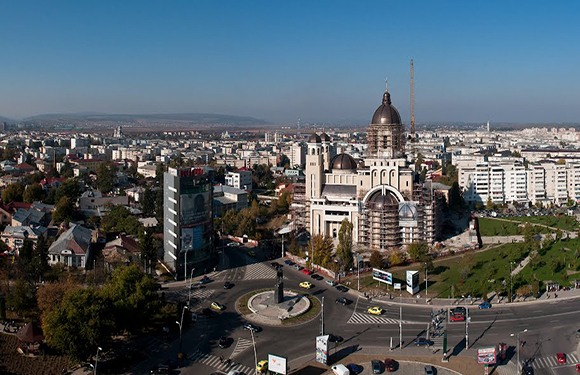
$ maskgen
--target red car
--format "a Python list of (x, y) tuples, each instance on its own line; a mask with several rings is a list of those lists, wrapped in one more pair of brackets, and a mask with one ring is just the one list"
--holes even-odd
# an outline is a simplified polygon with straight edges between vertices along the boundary
[(576, 369), (580, 374), (580, 364), (578, 364), (576, 365)]
[(566, 355), (563, 353), (558, 353), (557, 355), (557, 359), (558, 363), (562, 363), (562, 364), (566, 363)]
[(396, 360), (387, 358), (384, 362), (385, 363), (385, 367), (388, 372), (392, 372), (396, 371), (398, 367), (398, 363)]
[(465, 316), (459, 314), (455, 314), (450, 316), (450, 321), (454, 322), (458, 322), (465, 321)]
[(313, 273), (313, 271), (309, 269), (306, 269), (306, 268), (302, 270), (302, 272), (308, 275), (314, 274)]

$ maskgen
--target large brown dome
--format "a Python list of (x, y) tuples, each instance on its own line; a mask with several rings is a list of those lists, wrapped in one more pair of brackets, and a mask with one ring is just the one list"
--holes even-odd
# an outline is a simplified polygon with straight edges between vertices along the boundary
[(387, 91), (384, 92), (382, 104), (378, 107), (374, 114), (372, 118), (371, 124), (401, 124), (401, 119), (398, 111), (395, 107), (391, 105), (390, 93)]
[(356, 170), (357, 166), (357, 164), (353, 157), (347, 154), (343, 153), (337, 155), (332, 159), (331, 164), (331, 169), (334, 170)]
[(397, 206), (397, 210), (399, 201), (396, 196), (392, 192), (385, 190), (384, 194), (382, 190), (378, 190), (370, 196), (367, 202), (371, 205), (372, 209), (381, 210), (385, 209), (390, 206)]

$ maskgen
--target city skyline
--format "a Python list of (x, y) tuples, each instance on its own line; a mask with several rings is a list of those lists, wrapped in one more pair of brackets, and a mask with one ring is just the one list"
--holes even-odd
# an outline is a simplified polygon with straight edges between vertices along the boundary
[(160, 3), (141, 5), (107, 2), (75, 4), (65, 2), (46, 4), (25, 3), (3, 5), (4, 20), (3, 35), (4, 68), (0, 72), (0, 116), (19, 119), (39, 114), (89, 112), (143, 114), (158, 113), (213, 113), (256, 117), (272, 123), (319, 122), (369, 122), (368, 112), (380, 102), (385, 76), (389, 76), (389, 90), (405, 124), (409, 124), (409, 60), (413, 57), (415, 64), (416, 122), (448, 121), (549, 123), (554, 122), (579, 122), (580, 110), (575, 104), (580, 98), (577, 88), (580, 75), (574, 67), (580, 62), (580, 52), (572, 48), (580, 28), (573, 18), (580, 6), (572, 1), (551, 5), (538, 2), (528, 2), (525, 7), (494, 2), (479, 6), (453, 2), (377, 3), (351, 4), (346, 2), (240, 3), (175, 2), (169, 7)]

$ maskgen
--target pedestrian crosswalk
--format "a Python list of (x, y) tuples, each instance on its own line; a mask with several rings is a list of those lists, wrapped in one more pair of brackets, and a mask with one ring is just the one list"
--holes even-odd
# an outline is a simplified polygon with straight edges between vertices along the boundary
[(265, 264), (261, 263), (255, 263), (245, 266), (245, 273), (242, 280), (248, 280), (269, 279), (275, 279), (277, 275), (276, 270), (269, 266)]
[(223, 361), (220, 357), (206, 353), (197, 352), (187, 357), (193, 362), (198, 362), (207, 366), (219, 369), (219, 370), (224, 371), (236, 370), (241, 372), (246, 375), (256, 375), (256, 370), (249, 367), (238, 363), (231, 362), (227, 365), (227, 361)]
[[(536, 370), (554, 368), (561, 366), (574, 365), (580, 363), (580, 354), (570, 353), (572, 354), (566, 354), (566, 363), (564, 364), (558, 363), (557, 359), (555, 354), (553, 355), (538, 357), (527, 359), (522, 361), (521, 366), (522, 367), (527, 364)], [(511, 361), (504, 365), (498, 366), (498, 375), (519, 375), (517, 369), (517, 365), (515, 361)]]
[(146, 342), (146, 346), (145, 351), (149, 353), (150, 354), (158, 353), (168, 348), (170, 346), (164, 341), (162, 341), (154, 337), (152, 337)]
[[(368, 314), (364, 314), (356, 312), (355, 311), (347, 323), (350, 324), (399, 324), (399, 320), (395, 319), (378, 316)], [(410, 323), (406, 321), (402, 321), (403, 325), (404, 324)]]
[[(216, 290), (208, 289), (199, 289), (197, 290), (192, 290), (191, 292), (191, 300), (195, 302), (203, 301), (208, 298), (212, 296), (215, 291)], [(179, 293), (187, 299), (189, 299), (190, 297), (189, 291), (187, 289), (182, 291)]]
[(231, 354), (230, 357), (231, 358), (240, 353), (246, 349), (252, 346), (252, 341), (247, 339), (239, 338), (235, 348)]

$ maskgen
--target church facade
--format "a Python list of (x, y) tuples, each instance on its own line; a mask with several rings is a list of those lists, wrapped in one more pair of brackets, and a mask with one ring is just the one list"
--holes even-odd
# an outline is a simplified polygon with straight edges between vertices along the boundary
[(437, 239), (440, 201), (432, 189), (429, 182), (420, 182), (417, 175), (408, 165), (404, 152), (405, 136), (404, 129), (399, 113), (391, 102), (390, 93), (386, 90), (381, 104), (374, 113), (367, 132), (368, 151), (365, 159), (357, 161), (349, 155), (344, 153), (333, 155), (330, 137), (326, 134), (312, 134), (308, 141), (305, 172), (305, 194), (308, 229), (312, 235), (323, 234), (337, 239), (341, 223), (346, 217), (353, 225), (353, 239), (360, 249), (390, 250), (415, 242), (424, 241), (431, 244)]

